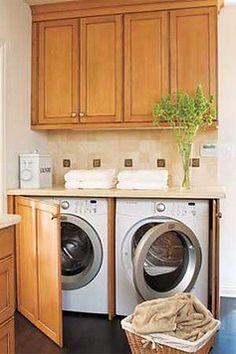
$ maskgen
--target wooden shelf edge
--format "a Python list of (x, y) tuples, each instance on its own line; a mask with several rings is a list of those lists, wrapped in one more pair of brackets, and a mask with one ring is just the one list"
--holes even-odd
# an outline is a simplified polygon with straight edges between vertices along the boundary
[[(164, 130), (162, 129), (169, 130), (173, 130), (174, 128), (163, 122), (158, 126), (156, 126), (151, 123), (130, 123), (118, 124), (120, 123), (114, 124), (110, 123), (102, 125), (100, 124), (83, 125), (71, 124), (57, 124), (59, 125), (47, 124), (44, 125), (40, 124), (32, 124), (31, 127), (32, 130), (64, 130), (83, 131), (114, 130)], [(219, 124), (216, 120), (212, 125), (203, 128), (200, 130), (204, 130), (218, 129)]]

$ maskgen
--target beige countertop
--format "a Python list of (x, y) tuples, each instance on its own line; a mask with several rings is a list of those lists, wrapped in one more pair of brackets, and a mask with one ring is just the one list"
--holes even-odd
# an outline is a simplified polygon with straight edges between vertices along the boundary
[(218, 199), (225, 198), (225, 193), (222, 187), (205, 187), (207, 188), (199, 187), (194, 187), (189, 190), (180, 190), (180, 188), (170, 188), (164, 191), (152, 190), (129, 190), (107, 189), (65, 189), (64, 186), (55, 186), (51, 188), (35, 189), (16, 189), (8, 190), (7, 194), (15, 196), (19, 195), (24, 196), (63, 196), (68, 197), (72, 196), (76, 197), (98, 197), (125, 198), (150, 198), (183, 199)]
[(5, 214), (0, 214), (0, 230), (14, 225), (20, 222), (21, 221), (21, 217), (19, 215)]

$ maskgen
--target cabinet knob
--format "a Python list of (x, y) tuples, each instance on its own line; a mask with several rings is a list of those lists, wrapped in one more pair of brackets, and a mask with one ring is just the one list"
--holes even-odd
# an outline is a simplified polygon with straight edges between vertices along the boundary
[(85, 118), (85, 113), (84, 112), (80, 112), (79, 115), (79, 117), (83, 118), (84, 116)]
[(76, 112), (72, 112), (71, 115), (72, 118), (76, 118), (77, 117), (77, 113)]
[(57, 214), (53, 214), (52, 212), (51, 216), (52, 214), (51, 219), (52, 220), (59, 218), (59, 215)]

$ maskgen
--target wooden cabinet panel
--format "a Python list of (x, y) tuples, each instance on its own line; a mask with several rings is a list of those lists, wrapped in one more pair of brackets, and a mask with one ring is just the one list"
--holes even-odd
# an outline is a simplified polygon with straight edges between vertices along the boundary
[(39, 312), (38, 316), (39, 328), (58, 344), (62, 344), (62, 326), (61, 283), (61, 256), (60, 233), (60, 223), (57, 218), (52, 219), (53, 215), (57, 216), (60, 220), (59, 214), (59, 210), (53, 206), (40, 202), (36, 202), (36, 218), (37, 222), (36, 226), (37, 234), (37, 254), (38, 284), (38, 306)]
[(33, 211), (33, 202), (24, 198), (16, 197), (16, 213), (22, 216), (21, 223), (16, 226), (16, 250), (17, 272), (17, 302), (18, 310), (31, 321), (38, 317), (38, 301), (37, 278), (37, 250), (35, 225), (35, 217)]
[(14, 254), (14, 227), (9, 227), (0, 230), (0, 259)]
[(216, 66), (217, 58), (217, 29), (216, 25), (217, 15), (217, 9), (213, 7), (208, 8), (180, 10), (172, 11), (170, 19), (171, 29), (170, 37), (171, 49), (171, 89), (174, 93), (178, 88), (193, 94), (198, 84), (201, 84), (204, 90), (208, 94), (213, 94), (216, 98), (216, 86), (217, 70)]
[(122, 36), (122, 23), (121, 16), (94, 17), (81, 19), (80, 25), (81, 33), (80, 45), (81, 61), (80, 75), (81, 79), (80, 102), (81, 117), (80, 120), (81, 123), (94, 123), (117, 122), (121, 120), (122, 110)]
[(125, 121), (130, 122), (150, 122), (153, 120), (152, 113), (152, 108), (155, 102), (163, 95), (169, 93), (169, 52), (168, 48), (169, 42), (169, 29), (168, 12), (154, 12), (152, 13), (146, 13), (125, 15)]
[(9, 320), (11, 321), (6, 322), (0, 326), (0, 353), (3, 354), (14, 354), (15, 352), (15, 340), (14, 323), (14, 319)]
[(56, 343), (62, 347), (62, 316), (61, 293), (61, 268), (60, 245), (60, 232), (59, 207), (42, 201), (21, 197), (16, 197), (16, 212), (21, 215), (22, 219), (21, 223), (17, 227), (17, 280), (18, 310), (36, 326)]
[(78, 58), (79, 54), (78, 49), (78, 20), (62, 20), (56, 21), (43, 22), (39, 24), (39, 101), (38, 103), (39, 115), (38, 119), (40, 124), (76, 123), (78, 111), (78, 96), (79, 92), (78, 87)]
[(12, 253), (12, 255), (6, 258), (2, 259), (0, 259), (0, 324), (2, 323), (14, 315), (15, 307), (15, 298), (14, 265), (14, 256)]
[(8, 319), (14, 315), (15, 309), (15, 288), (14, 265), (14, 255), (15, 251), (14, 242), (14, 227), (9, 227), (4, 229), (0, 230), (0, 324), (1, 324)]

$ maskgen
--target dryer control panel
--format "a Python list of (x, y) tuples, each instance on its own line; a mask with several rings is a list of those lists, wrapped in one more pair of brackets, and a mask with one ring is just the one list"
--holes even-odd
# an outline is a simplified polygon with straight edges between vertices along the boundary
[(189, 216), (194, 217), (198, 215), (201, 215), (202, 211), (205, 212), (205, 207), (206, 206), (202, 207), (201, 203), (193, 201), (187, 201), (183, 200), (185, 201), (176, 201), (172, 203), (171, 202), (159, 201), (153, 203), (154, 207), (154, 213), (159, 215), (168, 216), (176, 218), (184, 216)]

